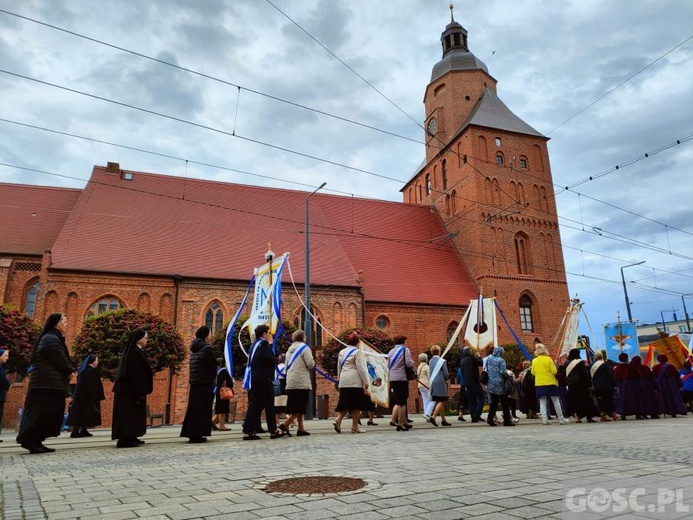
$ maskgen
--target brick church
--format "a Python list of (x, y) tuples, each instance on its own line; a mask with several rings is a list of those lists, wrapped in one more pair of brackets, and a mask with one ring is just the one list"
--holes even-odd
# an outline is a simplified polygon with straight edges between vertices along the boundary
[[(407, 336), (416, 353), (449, 338), (480, 288), (486, 297), (496, 297), (512, 327), (526, 345), (538, 339), (550, 345), (569, 302), (547, 146), (548, 139), (520, 119), (497, 97), (496, 82), (483, 62), (468, 50), (467, 31), (453, 19), (442, 34), (443, 57), (434, 67), (425, 94), (425, 160), (402, 189), (403, 203), (316, 193), (310, 199), (310, 277), (312, 310), (318, 321), (312, 328), (316, 348), (329, 340), (322, 327), (336, 335), (348, 327), (365, 326)], [(188, 342), (202, 323), (216, 330), (226, 324), (237, 309), (254, 268), (263, 263), (268, 242), (277, 255), (288, 251), (296, 292), (285, 269), (283, 316), (301, 326), (301, 307), (296, 291), (303, 295), (306, 192), (206, 181), (129, 170), (114, 162), (95, 167), (84, 190), (0, 183), (0, 303), (20, 308), (40, 323), (53, 311), (68, 314), (68, 345), (74, 339), (88, 316), (120, 308), (133, 308), (157, 314), (174, 325)], [(170, 410), (170, 423), (181, 423), (185, 411), (188, 373), (186, 365), (178, 374), (158, 373), (150, 403), (154, 411)], [(5, 425), (13, 425), (26, 391), (26, 381), (17, 381), (8, 394)], [(102, 406), (105, 427), (110, 425), (111, 391), (106, 384), (107, 401)], [(515, 342), (506, 326), (499, 319), (499, 343)]]

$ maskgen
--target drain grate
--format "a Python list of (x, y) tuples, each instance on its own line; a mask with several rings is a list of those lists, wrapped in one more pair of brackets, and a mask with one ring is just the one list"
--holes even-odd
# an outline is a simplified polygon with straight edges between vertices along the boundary
[(321, 476), (319, 477), (301, 477), (284, 479), (271, 482), (263, 490), (269, 493), (304, 494), (316, 494), (337, 493), (355, 491), (363, 488), (366, 484), (365, 480), (358, 478)]

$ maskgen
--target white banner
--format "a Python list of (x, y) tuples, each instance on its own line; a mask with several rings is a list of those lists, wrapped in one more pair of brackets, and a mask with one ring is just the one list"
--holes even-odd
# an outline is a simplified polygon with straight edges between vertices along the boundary
[(483, 304), (479, 307), (479, 300), (471, 300), (468, 312), (468, 319), (464, 337), (464, 342), (466, 346), (470, 346), (480, 351), (490, 346), (497, 346), (497, 327), (494, 300), (493, 298), (483, 298)]
[(387, 355), (381, 353), (360, 339), (358, 347), (364, 355), (363, 358), (365, 361), (369, 383), (366, 391), (372, 402), (386, 408), (389, 408), (389, 380), (388, 359)]

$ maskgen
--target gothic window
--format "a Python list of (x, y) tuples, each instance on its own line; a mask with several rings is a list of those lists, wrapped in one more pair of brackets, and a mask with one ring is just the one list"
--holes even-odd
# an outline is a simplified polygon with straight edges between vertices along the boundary
[(518, 200), (523, 203), (525, 203), (525, 196), (524, 189), (522, 184), (518, 182), (517, 184), (518, 196)]
[(498, 165), (504, 165), (504, 156), (502, 153), (498, 152), (495, 156), (495, 163)]
[(534, 168), (539, 171), (543, 172), (544, 170), (542, 151), (538, 145), (533, 145), (533, 160)]
[(125, 305), (117, 298), (113, 296), (105, 296), (96, 301), (89, 309), (87, 313), (87, 318), (100, 315), (108, 312), (112, 312), (125, 307)]
[[(452, 338), (459, 324), (459, 323), (455, 321), (451, 321), (447, 327), (446, 336), (448, 343)], [(458, 338), (459, 340), (459, 335)]]
[(39, 280), (35, 278), (26, 289), (25, 298), (25, 302), (24, 311), (30, 318), (34, 317), (35, 306), (39, 287), (40, 287)]
[(444, 191), (447, 190), (448, 181), (446, 161), (444, 160), (442, 163), (442, 186)]
[(517, 184), (513, 181), (510, 181), (509, 186), (510, 184), (510, 189), (511, 193), (516, 201), (519, 200), (519, 196)]
[(540, 204), (540, 208), (547, 210), (548, 210), (548, 202), (546, 188), (542, 185), (539, 189)]
[(431, 194), (431, 178), (430, 174), (427, 174), (426, 177), (426, 194), (429, 195)]
[(409, 203), (413, 203), (414, 202), (413, 197), (413, 188), (410, 187), (409, 192)]
[(376, 318), (375, 323), (376, 327), (380, 330), (384, 330), (383, 331), (387, 330), (390, 324), (390, 320), (385, 316), (381, 315)]
[(449, 194), (447, 195), (446, 196), (445, 202), (446, 206), (446, 213), (449, 217), (450, 216), (452, 215), (451, 208), (451, 197)]
[(520, 304), (519, 309), (521, 329), (524, 332), (533, 332), (532, 305), (532, 301), (527, 295), (523, 295), (520, 299)]
[(529, 238), (525, 233), (520, 232), (515, 235), (514, 244), (515, 242), (516, 261), (519, 274), (529, 274), (529, 260), (530, 256), (529, 251)]
[(456, 205), (456, 200), (457, 194), (456, 190), (453, 190), (450, 197), (450, 214), (454, 214), (457, 212)]
[[(323, 343), (322, 324), (322, 320), (317, 309), (311, 305), (311, 337), (313, 346), (317, 347), (321, 347)], [(301, 321), (300, 328), (306, 332), (306, 315), (305, 308), (301, 308)]]
[(417, 184), (418, 192), (418, 202), (422, 202), (423, 200), (423, 195), (422, 186), (419, 184)]
[(204, 318), (205, 326), (209, 328), (212, 334), (223, 328), (224, 322), (224, 318), (223, 311), (218, 302), (214, 301), (209, 305), (204, 314)]
[(492, 182), (494, 189), (493, 193), (494, 197), (494, 202), (499, 208), (501, 205), (501, 193), (500, 189), (499, 182), (495, 177)]

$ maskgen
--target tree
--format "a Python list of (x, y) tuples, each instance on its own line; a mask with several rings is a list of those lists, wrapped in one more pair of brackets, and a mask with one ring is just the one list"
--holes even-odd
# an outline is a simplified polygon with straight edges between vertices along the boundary
[(29, 367), (35, 344), (40, 333), (41, 327), (25, 314), (5, 306), (0, 306), (0, 348), (4, 348), (10, 351), (9, 359), (4, 369), (9, 373), (17, 373), (23, 376), (26, 375), (27, 369)]
[(504, 355), (504, 359), (506, 363), (507, 368), (515, 372), (521, 369), (521, 363), (527, 359), (525, 355), (522, 351), (517, 344), (507, 344), (502, 346), (505, 352)]
[[(232, 377), (242, 381), (247, 363), (247, 358), (241, 349), (238, 343), (238, 336), (239, 330), (243, 323), (248, 319), (248, 315), (240, 316), (234, 327), (232, 349), (232, 353), (234, 365)], [(291, 344), (291, 336), (296, 329), (290, 321), (282, 320), (282, 326), (283, 330), (277, 339), (276, 343), (278, 346), (277, 353), (285, 353)], [(214, 353), (217, 358), (224, 358), (224, 345), (228, 323), (225, 327), (217, 331), (213, 336), (210, 342)], [(251, 348), (250, 334), (247, 327), (241, 331), (241, 341), (246, 352)]]
[(81, 359), (92, 353), (98, 355), (100, 371), (103, 378), (114, 381), (120, 358), (126, 346), (130, 333), (137, 328), (145, 328), (149, 339), (145, 351), (152, 368), (156, 372), (166, 369), (179, 370), (186, 357), (186, 352), (181, 335), (167, 322), (157, 316), (135, 310), (118, 310), (89, 318), (75, 340), (72, 348), (76, 363), (80, 363)]
[[(383, 353), (389, 352), (394, 346), (394, 342), (392, 338), (380, 330), (365, 328), (349, 329), (341, 333), (338, 337), (340, 341), (345, 342), (348, 335), (355, 332), (364, 340)], [(337, 373), (337, 363), (339, 352), (345, 346), (332, 338), (323, 349), (320, 359), (320, 364), (327, 372), (336, 377)]]

